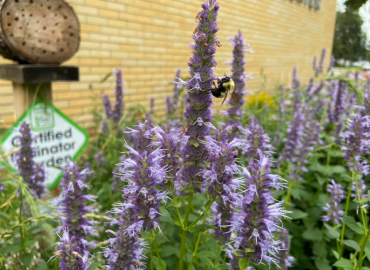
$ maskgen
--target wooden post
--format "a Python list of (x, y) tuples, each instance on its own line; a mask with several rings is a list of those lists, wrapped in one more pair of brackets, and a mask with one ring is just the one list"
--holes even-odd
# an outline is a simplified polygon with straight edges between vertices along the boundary
[(13, 82), (14, 103), (15, 109), (15, 114), (17, 119), (21, 117), (23, 113), (27, 110), (31, 104), (38, 100), (47, 101), (52, 103), (52, 90), (51, 83), (30, 84), (26, 84)]

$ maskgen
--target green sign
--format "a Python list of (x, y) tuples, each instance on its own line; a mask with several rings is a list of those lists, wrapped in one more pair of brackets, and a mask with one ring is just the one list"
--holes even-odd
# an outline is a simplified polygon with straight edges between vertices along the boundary
[[(45, 185), (49, 188), (53, 188), (57, 186), (62, 176), (62, 169), (70, 160), (75, 161), (82, 151), (87, 145), (89, 136), (86, 131), (56, 108), (50, 103), (37, 102), (26, 111), (0, 141), (4, 152), (9, 153), (19, 148), (19, 139), (20, 135), (19, 131), (20, 123), (24, 121), (28, 121), (35, 139), (32, 144), (35, 150), (35, 161), (45, 165), (46, 173), (46, 178)], [(16, 170), (16, 164), (14, 163), (13, 156), (9, 156), (8, 160), (11, 166)]]

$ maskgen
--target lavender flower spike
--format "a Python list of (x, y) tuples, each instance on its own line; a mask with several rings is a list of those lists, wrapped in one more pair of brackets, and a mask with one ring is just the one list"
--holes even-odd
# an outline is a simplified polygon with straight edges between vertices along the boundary
[(30, 126), (28, 122), (22, 122), (19, 130), (21, 134), (19, 139), (20, 147), (19, 152), (16, 153), (15, 160), (20, 174), (28, 186), (32, 194), (38, 198), (40, 198), (45, 194), (45, 189), (43, 183), (45, 179), (45, 175), (42, 171), (41, 165), (36, 164), (33, 159), (35, 155), (35, 151), (32, 146), (33, 136), (32, 137)]
[(252, 116), (249, 120), (249, 124), (243, 132), (245, 134), (244, 141), (243, 150), (243, 154), (247, 155), (249, 160), (249, 164), (253, 162), (259, 158), (260, 153), (266, 156), (271, 156), (272, 147), (270, 143), (270, 139), (267, 134), (264, 133), (264, 128), (259, 125), (256, 117)]
[(112, 120), (113, 118), (113, 112), (111, 107), (111, 103), (109, 99), (109, 96), (105, 94), (103, 94), (103, 102), (104, 108), (106, 119), (108, 119)]
[(239, 173), (239, 168), (235, 162), (235, 158), (238, 154), (238, 148), (241, 148), (241, 144), (239, 140), (235, 138), (230, 142), (228, 142), (228, 133), (232, 131), (232, 126), (226, 126), (226, 128), (216, 132), (214, 141), (211, 136), (207, 137), (207, 148), (210, 154), (211, 168), (203, 171), (203, 177), (210, 183), (208, 189), (209, 194), (216, 199), (213, 209), (215, 216), (213, 221), (215, 229), (215, 237), (223, 244), (227, 243), (231, 236), (230, 228), (233, 211), (233, 207), (239, 198), (239, 194), (237, 190), (240, 187), (241, 179), (237, 179), (233, 176)]
[(327, 190), (330, 195), (329, 200), (329, 202), (323, 208), (323, 209), (326, 213), (322, 218), (324, 222), (333, 222), (334, 225), (339, 224), (342, 220), (344, 213), (345, 212), (341, 210), (340, 204), (344, 197), (344, 193), (340, 184), (336, 184), (334, 180), (332, 179), (330, 184), (328, 185)]
[(85, 214), (93, 210), (85, 205), (87, 201), (94, 201), (94, 196), (82, 194), (88, 187), (85, 182), (86, 182), (87, 174), (86, 170), (79, 172), (77, 165), (70, 161), (64, 169), (64, 175), (61, 182), (62, 188), (61, 198), (59, 212), (61, 215), (62, 224), (57, 231), (68, 230), (69, 236), (78, 253), (82, 255), (82, 251), (87, 250), (91, 243), (87, 242), (86, 237), (90, 235), (94, 235), (95, 233), (92, 222), (88, 221), (85, 216)]
[(67, 230), (65, 230), (61, 238), (61, 242), (57, 243), (59, 249), (54, 256), (61, 259), (59, 265), (59, 270), (88, 270), (90, 266), (90, 263), (88, 259), (88, 252), (83, 252), (77, 244), (74, 238), (70, 236)]
[(344, 157), (348, 163), (350, 169), (362, 174), (367, 175), (369, 171), (369, 166), (366, 161), (367, 160), (362, 159), (362, 155), (366, 154), (370, 148), (370, 136), (369, 132), (367, 132), (370, 126), (370, 116), (367, 115), (363, 116), (357, 111), (348, 121), (348, 128), (342, 135), (344, 141), (343, 144), (342, 149), (344, 152)]
[(121, 180), (126, 182), (123, 192), (124, 203), (118, 205), (112, 212), (120, 215), (119, 219), (112, 222), (113, 225), (118, 225), (119, 229), (117, 233), (109, 231), (116, 236), (110, 240), (111, 244), (110, 248), (106, 249), (105, 254), (108, 259), (108, 270), (122, 270), (145, 269), (142, 261), (144, 245), (139, 236), (141, 232), (159, 228), (159, 219), (160, 215), (159, 210), (160, 202), (167, 199), (166, 193), (158, 190), (158, 186), (165, 184), (166, 172), (162, 166), (163, 162), (162, 160), (163, 156), (160, 149), (152, 151), (144, 150), (141, 154), (126, 144), (129, 151), (128, 153), (132, 158), (123, 159), (119, 165), (122, 173)]
[(105, 249), (104, 254), (107, 259), (108, 263), (107, 270), (135, 270), (145, 269), (145, 266), (143, 262), (143, 254), (145, 246), (141, 239), (139, 238), (137, 234), (133, 235), (129, 235), (127, 232), (127, 228), (131, 225), (130, 221), (133, 214), (132, 205), (128, 203), (123, 203), (117, 207), (120, 207), (113, 210), (114, 213), (119, 213), (119, 220), (116, 220), (113, 222), (119, 226), (118, 232), (108, 231), (114, 235), (114, 237), (109, 239), (111, 246)]
[(271, 163), (268, 157), (261, 155), (258, 160), (249, 166), (249, 171), (244, 168), (241, 173), (241, 177), (246, 183), (246, 189), (243, 196), (237, 208), (240, 208), (240, 211), (234, 213), (233, 222), (230, 231), (236, 234), (234, 241), (234, 249), (237, 250), (238, 258), (246, 259), (253, 263), (258, 264), (264, 262), (268, 264), (279, 264), (278, 256), (279, 242), (274, 240), (274, 233), (278, 228), (282, 218), (286, 217), (286, 211), (282, 208), (283, 201), (276, 201), (273, 197), (272, 190), (279, 190), (286, 187), (284, 181), (279, 175), (271, 174)]
[(235, 84), (235, 88), (231, 95), (229, 102), (231, 106), (227, 114), (232, 118), (226, 125), (233, 125), (237, 129), (233, 131), (240, 131), (242, 126), (238, 120), (244, 113), (242, 109), (244, 102), (244, 95), (246, 94), (245, 87), (246, 83), (245, 82), (246, 78), (245, 71), (245, 64), (244, 55), (246, 51), (244, 48), (250, 46), (244, 42), (242, 32), (239, 30), (238, 34), (233, 38), (231, 39), (233, 46), (232, 76), (231, 76)]
[(114, 110), (112, 115), (112, 119), (115, 123), (119, 123), (120, 119), (121, 120), (124, 107), (123, 98), (123, 89), (122, 70), (120, 69), (116, 69), (115, 71), (116, 81), (115, 100)]
[(279, 230), (280, 242), (281, 249), (279, 251), (279, 257), (280, 261), (279, 263), (280, 269), (285, 270), (286, 270), (292, 267), (295, 260), (294, 257), (290, 256), (289, 254), (290, 244), (289, 233), (287, 229), (283, 228)]
[(186, 86), (187, 92), (186, 102), (187, 106), (184, 115), (186, 122), (186, 130), (185, 135), (190, 136), (183, 150), (184, 164), (185, 164), (179, 174), (180, 182), (176, 185), (179, 189), (187, 183), (192, 183), (192, 186), (200, 186), (202, 181), (201, 177), (199, 177), (199, 172), (204, 168), (207, 157), (206, 146), (204, 145), (205, 137), (210, 134), (209, 124), (212, 120), (211, 110), (210, 107), (212, 102), (211, 89), (215, 78), (213, 74), (213, 70), (216, 65), (214, 55), (219, 41), (215, 35), (218, 31), (217, 23), (216, 22), (219, 5), (215, 0), (210, 0), (202, 3), (202, 10), (197, 14), (198, 25), (192, 37), (194, 41), (190, 46), (193, 54), (188, 64), (190, 68), (189, 72), (191, 79), (187, 82), (180, 80), (181, 83)]

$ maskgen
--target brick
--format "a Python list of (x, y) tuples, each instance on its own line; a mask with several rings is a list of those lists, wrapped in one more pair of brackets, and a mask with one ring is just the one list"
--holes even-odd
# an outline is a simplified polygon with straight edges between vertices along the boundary
[[(171, 93), (173, 86), (168, 83), (168, 79), (172, 79), (178, 67), (182, 69), (183, 76), (187, 76), (187, 63), (192, 54), (188, 46), (192, 41), (191, 36), (196, 26), (195, 16), (199, 9), (199, 2), (189, 0), (158, 0), (154, 1), (144, 0), (69, 0), (79, 18), (81, 25), (81, 43), (79, 52), (63, 65), (79, 65), (81, 82), (53, 83), (54, 103), (82, 126), (89, 129), (93, 127), (91, 111), (96, 105), (90, 98), (100, 96), (103, 91), (113, 98), (114, 76), (104, 83), (98, 83), (104, 76), (118, 67), (124, 68), (125, 89), (125, 101), (128, 107), (138, 103), (148, 107), (150, 97), (156, 97), (156, 112), (160, 117), (165, 112), (165, 97)], [(215, 71), (219, 74), (230, 73), (230, 67), (224, 63), (232, 58), (231, 45), (228, 38), (238, 32), (239, 27), (243, 31), (246, 41), (251, 44), (255, 53), (246, 55), (246, 72), (255, 74), (253, 79), (248, 81), (248, 89), (252, 91), (260, 88), (264, 80), (260, 75), (261, 67), (264, 67), (264, 74), (268, 79), (266, 83), (266, 89), (274, 89), (276, 82), (289, 83), (292, 66), (298, 65), (300, 78), (303, 83), (312, 75), (311, 64), (313, 55), (319, 56), (321, 49), (325, 47), (329, 53), (331, 48), (335, 18), (335, 1), (322, 1), (321, 10), (316, 12), (296, 3), (296, 1), (256, 0), (230, 0), (230, 5), (222, 5), (219, 14), (219, 31), (217, 35), (223, 46), (217, 49), (216, 59), (219, 65)], [(13, 93), (11, 82), (0, 80), (0, 113), (7, 127), (14, 122)], [(226, 110), (226, 106), (221, 106), (216, 102), (214, 108)], [(0, 63), (13, 63), (5, 59), (0, 59)]]

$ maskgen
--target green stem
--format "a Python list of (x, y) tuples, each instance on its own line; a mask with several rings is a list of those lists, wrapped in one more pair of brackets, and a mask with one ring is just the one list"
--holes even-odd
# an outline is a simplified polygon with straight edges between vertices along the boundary
[(368, 241), (368, 239), (370, 235), (370, 229), (368, 229), (363, 242), (361, 243), (360, 244), (361, 248), (360, 250), (360, 254), (358, 264), (358, 269), (361, 269), (362, 267), (362, 265), (364, 257), (364, 251), (366, 247), (366, 245)]
[[(350, 186), (349, 186), (346, 200), (345, 211), (345, 216), (347, 215), (349, 207), (350, 200), (351, 194), (351, 186), (353, 185), (354, 177), (352, 173), (352, 178)], [(342, 257), (343, 249), (343, 245), (345, 229), (345, 223), (343, 222), (341, 233), (340, 242), (340, 250), (338, 250), (339, 254), (339, 259), (343, 258)]]
[(180, 251), (179, 265), (178, 270), (183, 270), (184, 264), (185, 246), (186, 239), (187, 235), (187, 229), (189, 214), (190, 214), (193, 197), (193, 191), (190, 191), (189, 195), (187, 208), (186, 211), (186, 215), (185, 217), (183, 230), (181, 238)]
[[(20, 198), (21, 204), (19, 210), (19, 214), (18, 218), (19, 220), (19, 224), (22, 224), (23, 220), (23, 212), (22, 210), (24, 206), (23, 195), (21, 191), (20, 194)], [(20, 226), (19, 228), (20, 232), (21, 242), (23, 252), (25, 252), (26, 248), (25, 243), (25, 237), (24, 233), (23, 226)]]
[(158, 245), (155, 241), (155, 235), (154, 231), (151, 231), (153, 242), (153, 244), (155, 251), (156, 254), (158, 259), (159, 259), (160, 264), (162, 269), (165, 269), (165, 265), (163, 263), (159, 252)]
[(189, 265), (188, 270), (191, 270), (192, 267), (194, 262), (195, 257), (196, 259), (197, 251), (201, 237), (201, 235), (203, 234), (199, 233), (197, 238), (195, 247), (193, 252), (191, 261)]
[[(199, 244), (202, 234), (203, 233), (198, 233), (198, 234), (195, 247), (194, 249), (192, 258), (188, 268), (188, 270), (191, 270), (193, 264), (196, 257)], [(202, 214), (203, 218), (202, 224), (204, 224), (206, 220), (206, 218), (211, 207), (215, 200), (215, 198), (214, 197), (211, 201), (211, 202)]]
[(221, 247), (223, 246), (219, 245), (217, 250), (216, 255), (214, 262), (214, 267), (216, 268), (219, 257), (221, 252)]
[(289, 184), (289, 186), (286, 197), (285, 202), (285, 208), (287, 208), (290, 204), (291, 191), (293, 186), (293, 181), (291, 180)]

